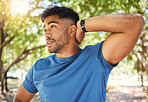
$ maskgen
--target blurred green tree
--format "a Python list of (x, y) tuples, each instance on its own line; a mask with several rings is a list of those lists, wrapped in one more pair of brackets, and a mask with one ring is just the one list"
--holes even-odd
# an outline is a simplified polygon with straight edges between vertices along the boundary
[[(39, 41), (40, 41), (39, 37), (42, 37), (43, 33), (42, 25), (41, 22), (40, 17), (35, 15), (31, 15), (34, 11), (43, 8), (39, 6), (40, 0), (35, 0), (27, 2), (22, 1), (6, 0), (1, 0), (0, 3), (0, 47), (0, 72), (1, 88), (2, 94), (4, 91), (4, 90), (8, 91), (7, 84), (7, 73), (12, 66), (25, 59), (28, 55), (33, 53), (38, 49), (44, 48), (46, 46), (42, 44), (39, 45)], [(24, 3), (29, 3), (25, 5)]]

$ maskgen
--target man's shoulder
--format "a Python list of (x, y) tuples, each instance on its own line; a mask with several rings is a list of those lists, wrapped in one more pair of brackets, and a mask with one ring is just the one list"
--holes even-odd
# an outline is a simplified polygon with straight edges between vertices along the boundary
[(54, 58), (52, 57), (56, 55), (54, 54), (49, 56), (48, 56), (44, 58), (41, 58), (36, 61), (37, 63), (40, 62), (48, 61), (49, 59)]
[(47, 57), (38, 59), (36, 62), (37, 63), (39, 63), (46, 62), (50, 56)]
[(87, 45), (84, 49), (84, 50), (88, 50), (87, 49), (93, 52), (97, 50), (102, 49), (102, 46), (104, 41), (98, 43), (93, 45)]
[(52, 60), (53, 55), (43, 58), (40, 58), (40, 59), (36, 61), (35, 66), (38, 67), (43, 66), (47, 66), (47, 64), (49, 64), (51, 58)]

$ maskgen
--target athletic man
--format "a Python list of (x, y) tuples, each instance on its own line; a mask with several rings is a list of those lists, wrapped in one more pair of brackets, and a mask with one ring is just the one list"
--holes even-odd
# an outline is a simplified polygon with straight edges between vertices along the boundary
[[(55, 54), (39, 60), (35, 63), (29, 71), (25, 79), (19, 89), (14, 99), (14, 102), (27, 102), (31, 100), (35, 94), (35, 93), (39, 92), (40, 96), (42, 102), (105, 102), (106, 96), (106, 88), (108, 77), (111, 71), (118, 63), (120, 61), (126, 56), (127, 56), (134, 47), (141, 33), (144, 26), (144, 21), (142, 16), (138, 14), (123, 15), (121, 14), (114, 14), (98, 16), (89, 18), (85, 20), (79, 20), (79, 15), (70, 9), (65, 7), (60, 7), (54, 6), (56, 7), (49, 8), (44, 11), (41, 17), (44, 23), (45, 36), (47, 43), (48, 51)], [(78, 45), (83, 39), (86, 31), (91, 32), (96, 32), (102, 31), (111, 33), (105, 40), (95, 45), (86, 46), (84, 49), (80, 49)]]

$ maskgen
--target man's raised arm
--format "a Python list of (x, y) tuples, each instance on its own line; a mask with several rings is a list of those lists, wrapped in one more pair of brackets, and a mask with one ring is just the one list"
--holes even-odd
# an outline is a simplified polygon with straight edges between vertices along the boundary
[[(111, 33), (105, 40), (103, 44), (103, 48), (102, 49), (103, 55), (107, 62), (113, 65), (117, 63), (123, 59), (123, 58), (129, 54), (134, 47), (142, 31), (144, 26), (144, 22), (143, 17), (139, 14), (108, 14), (110, 15), (105, 15), (93, 17), (89, 18), (85, 20), (85, 27), (88, 32), (102, 31), (107, 32), (111, 32)], [(78, 29), (77, 27), (76, 39), (80, 44), (84, 36), (84, 34), (81, 28), (80, 27), (80, 21), (78, 21), (77, 23)]]

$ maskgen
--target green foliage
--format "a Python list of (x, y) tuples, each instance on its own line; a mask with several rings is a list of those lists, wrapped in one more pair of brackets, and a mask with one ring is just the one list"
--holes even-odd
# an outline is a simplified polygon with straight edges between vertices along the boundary
[[(21, 14), (21, 12), (15, 12), (14, 8), (12, 8), (12, 4), (11, 4), (13, 0), (9, 0), (9, 2), (4, 0), (2, 0), (0, 3), (0, 23), (4, 21), (4, 25), (2, 29), (3, 29), (5, 38), (4, 39), (5, 41), (9, 39), (14, 36), (16, 37), (10, 42), (10, 43), (5, 46), (2, 53), (2, 57), (3, 65), (6, 66), (12, 61), (19, 56), (24, 49), (25, 47), (29, 45), (28, 49), (29, 49), (42, 45), (46, 44), (44, 43), (38, 43), (40, 42), (43, 35), (44, 35), (43, 31), (43, 27), (42, 23), (40, 19), (40, 14), (34, 16), (30, 15), (33, 14), (31, 13), (38, 9), (43, 9), (43, 7), (38, 5), (38, 4), (43, 1), (37, 0), (31, 1), (28, 3), (30, 6), (30, 8), (27, 14)], [(28, 61), (31, 60), (37, 60), (41, 55), (41, 53), (44, 57), (43, 53), (47, 53), (44, 47), (44, 50), (40, 49), (33, 53), (34, 56), (29, 57), (29, 60), (28, 57), (26, 62), (26, 60), (23, 60), (23, 63), (26, 63), (29, 67), (30, 66), (33, 64)], [(35, 40), (33, 42), (33, 38), (36, 36)], [(24, 69), (26, 65), (24, 64)], [(39, 55), (40, 53), (40, 56), (38, 56), (36, 55)], [(3, 39), (2, 37), (0, 40)], [(13, 67), (16, 68), (18, 67)]]

